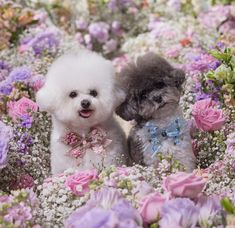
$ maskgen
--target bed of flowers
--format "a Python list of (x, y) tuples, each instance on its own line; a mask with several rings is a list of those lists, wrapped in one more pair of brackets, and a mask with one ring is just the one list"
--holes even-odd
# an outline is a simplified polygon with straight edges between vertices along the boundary
[[(0, 8), (0, 193), (0, 227), (71, 227), (120, 227), (183, 228), (200, 227), (205, 228), (220, 227), (235, 228), (235, 66), (235, 5), (233, 0), (158, 0), (119, 0), (45, 1), (36, 0), (32, 1), (0, 1)], [(130, 167), (111, 167), (107, 169), (79, 171), (70, 169), (59, 175), (50, 176), (50, 154), (49, 147), (51, 124), (50, 115), (40, 111), (35, 101), (35, 95), (42, 85), (49, 66), (58, 56), (71, 50), (78, 51), (82, 48), (86, 48), (99, 52), (113, 61), (118, 73), (127, 62), (148, 51), (156, 52), (167, 58), (175, 65), (185, 70), (187, 74), (187, 81), (181, 103), (185, 116), (190, 121), (193, 148), (197, 159), (197, 168), (191, 173), (184, 172), (184, 167), (171, 157), (164, 157), (159, 153), (159, 167), (144, 167), (137, 165)]]

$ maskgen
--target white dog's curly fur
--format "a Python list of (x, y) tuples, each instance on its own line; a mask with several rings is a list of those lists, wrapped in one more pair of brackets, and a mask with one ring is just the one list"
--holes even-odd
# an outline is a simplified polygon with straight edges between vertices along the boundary
[[(112, 63), (95, 53), (86, 50), (82, 50), (76, 54), (68, 54), (59, 58), (53, 63), (48, 72), (44, 86), (39, 91), (36, 98), (39, 105), (40, 109), (49, 112), (52, 116), (53, 127), (51, 137), (51, 168), (53, 174), (59, 173), (70, 167), (77, 167), (81, 170), (85, 169), (106, 167), (111, 165), (126, 164), (126, 153), (125, 137), (120, 127), (115, 120), (113, 116), (113, 112), (118, 105), (125, 99), (125, 95), (115, 82), (115, 71)], [(66, 145), (60, 140), (68, 130), (76, 133), (82, 136), (86, 136), (91, 128), (98, 126), (106, 131), (108, 138), (113, 141), (106, 149), (105, 156), (95, 153), (90, 149), (87, 150), (79, 166), (75, 158), (68, 156), (68, 151), (72, 148)]]

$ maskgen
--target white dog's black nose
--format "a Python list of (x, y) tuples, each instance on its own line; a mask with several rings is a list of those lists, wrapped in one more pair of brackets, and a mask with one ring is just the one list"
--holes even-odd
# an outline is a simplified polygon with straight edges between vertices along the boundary
[(81, 101), (81, 106), (85, 109), (89, 108), (90, 104), (91, 104), (89, 100), (84, 99), (84, 100)]

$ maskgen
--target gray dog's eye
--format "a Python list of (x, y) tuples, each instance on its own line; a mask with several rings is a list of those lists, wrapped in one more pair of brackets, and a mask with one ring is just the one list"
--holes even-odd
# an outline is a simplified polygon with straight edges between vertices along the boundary
[(147, 98), (147, 90), (146, 92), (145, 90), (141, 92), (140, 95), (141, 100), (143, 100)]
[(75, 91), (71, 91), (73, 92), (70, 92), (69, 96), (70, 98), (74, 98), (77, 97), (78, 93)]
[(153, 97), (153, 100), (158, 103), (161, 103), (162, 101), (162, 97), (160, 96), (157, 96)]

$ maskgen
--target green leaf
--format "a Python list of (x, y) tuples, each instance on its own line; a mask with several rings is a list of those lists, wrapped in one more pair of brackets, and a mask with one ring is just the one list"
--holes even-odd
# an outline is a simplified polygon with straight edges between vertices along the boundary
[(231, 214), (235, 214), (235, 207), (232, 201), (227, 197), (226, 197), (222, 199), (221, 200), (221, 205), (225, 210), (226, 212)]

